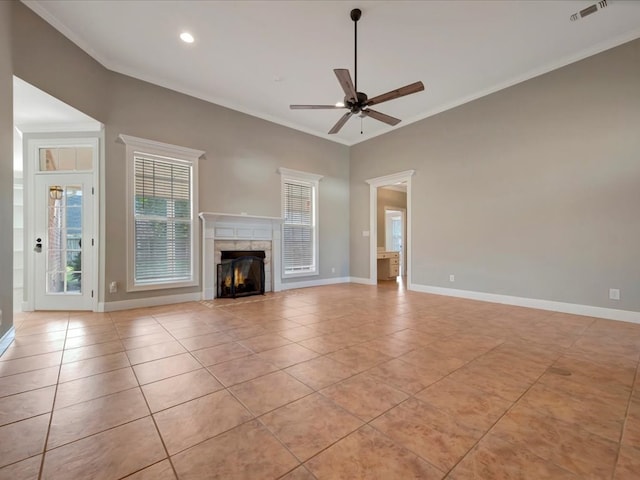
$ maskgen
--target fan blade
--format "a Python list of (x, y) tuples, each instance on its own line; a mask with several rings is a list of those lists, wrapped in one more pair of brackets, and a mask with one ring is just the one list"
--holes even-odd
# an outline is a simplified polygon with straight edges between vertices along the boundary
[(338, 132), (344, 125), (353, 113), (349, 111), (344, 115), (343, 115), (328, 133), (333, 134), (338, 133)]
[(290, 109), (338, 109), (345, 108), (344, 106), (328, 105), (290, 105)]
[(372, 98), (367, 101), (365, 105), (373, 105), (381, 103), (387, 101), (405, 96), (411, 94), (423, 91), (425, 87), (421, 81), (414, 83)]
[(394, 126), (401, 122), (401, 120), (397, 118), (390, 116), (374, 110), (366, 109), (361, 112), (364, 116), (368, 116), (384, 123)]
[(334, 72), (345, 94), (346, 98), (355, 102), (357, 101), (357, 94), (348, 69), (334, 69)]

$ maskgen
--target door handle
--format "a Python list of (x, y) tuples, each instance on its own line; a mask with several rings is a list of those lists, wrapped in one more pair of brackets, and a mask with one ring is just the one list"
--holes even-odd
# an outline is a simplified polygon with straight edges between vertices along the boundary
[(41, 238), (37, 238), (36, 241), (35, 247), (34, 248), (34, 252), (39, 253), (42, 251), (42, 242)]

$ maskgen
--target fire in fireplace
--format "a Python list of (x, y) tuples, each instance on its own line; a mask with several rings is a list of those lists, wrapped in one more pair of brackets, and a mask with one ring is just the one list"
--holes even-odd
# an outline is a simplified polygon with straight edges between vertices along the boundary
[(264, 265), (265, 251), (221, 251), (221, 263), (217, 265), (217, 298), (233, 298), (252, 295), (264, 294), (265, 290), (265, 278)]

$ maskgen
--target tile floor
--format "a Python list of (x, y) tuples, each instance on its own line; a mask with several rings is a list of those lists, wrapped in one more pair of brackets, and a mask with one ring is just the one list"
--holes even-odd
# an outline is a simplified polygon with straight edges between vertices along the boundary
[(244, 299), (185, 304), (108, 313), (40, 312), (16, 316), (16, 340), (0, 358), (0, 479), (252, 479), (517, 479), (640, 479), (640, 325), (410, 292), (392, 285), (383, 287), (348, 285), (320, 287)]

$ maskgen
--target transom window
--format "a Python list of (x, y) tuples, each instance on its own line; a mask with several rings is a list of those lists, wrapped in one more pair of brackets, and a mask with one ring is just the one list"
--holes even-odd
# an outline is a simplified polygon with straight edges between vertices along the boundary
[(39, 171), (43, 172), (62, 171), (89, 171), (93, 170), (93, 162), (94, 148), (91, 146), (62, 146), (58, 147), (40, 147), (38, 151), (39, 161)]

